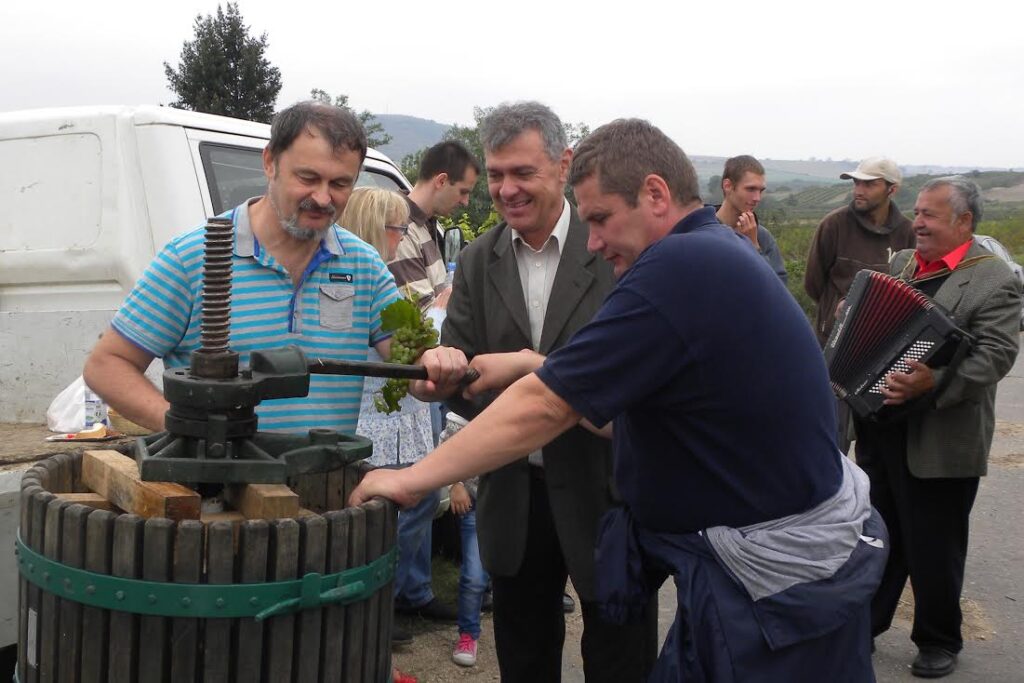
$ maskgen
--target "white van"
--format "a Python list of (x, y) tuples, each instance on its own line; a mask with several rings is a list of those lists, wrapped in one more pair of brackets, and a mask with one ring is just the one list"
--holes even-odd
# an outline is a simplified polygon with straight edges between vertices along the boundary
[[(260, 153), (269, 139), (270, 125), (161, 107), (85, 107), (0, 113), (0, 289), (0, 422), (45, 422), (45, 410), (55, 395), (80, 374), (84, 359), (149, 261), (170, 238), (266, 190)], [(408, 191), (409, 183), (388, 158), (370, 149), (358, 183)]]

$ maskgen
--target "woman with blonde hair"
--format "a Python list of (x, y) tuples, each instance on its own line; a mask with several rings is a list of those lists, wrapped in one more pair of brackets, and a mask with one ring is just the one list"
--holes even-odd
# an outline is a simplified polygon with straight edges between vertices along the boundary
[[(401, 400), (399, 411), (388, 415), (377, 411), (373, 397), (382, 387), (384, 379), (367, 377), (365, 381), (357, 433), (373, 440), (373, 454), (368, 462), (379, 467), (396, 468), (408, 466), (421, 459), (434, 448), (429, 405), (409, 396)], [(400, 512), (398, 524), (399, 561), (396, 568), (394, 590), (397, 604), (416, 607), (434, 602), (430, 574), (431, 524), (441, 496), (437, 491), (412, 508)], [(355, 189), (338, 221), (340, 225), (376, 248), (386, 262), (392, 259), (399, 243), (408, 231), (409, 209), (406, 199), (396, 192), (376, 187), (361, 187)], [(396, 628), (393, 642), (408, 642), (412, 637)], [(382, 359), (371, 346), (368, 350), (368, 360), (378, 362)]]
[(345, 228), (375, 248), (385, 262), (392, 260), (399, 243), (408, 231), (409, 209), (407, 201), (398, 192), (374, 187), (360, 187), (354, 189), (338, 222), (340, 226)]

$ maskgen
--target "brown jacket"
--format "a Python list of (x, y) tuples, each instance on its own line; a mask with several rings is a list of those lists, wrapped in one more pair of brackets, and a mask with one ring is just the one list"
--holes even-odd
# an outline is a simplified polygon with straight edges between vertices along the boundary
[(880, 226), (873, 225), (870, 220), (854, 211), (850, 205), (832, 211), (821, 221), (813, 238), (805, 272), (804, 285), (806, 292), (817, 304), (815, 330), (822, 347), (827, 342), (835, 317), (836, 305), (846, 294), (856, 273), (863, 269), (887, 272), (893, 255), (903, 249), (914, 248), (916, 239), (910, 222), (891, 201), (887, 220)]

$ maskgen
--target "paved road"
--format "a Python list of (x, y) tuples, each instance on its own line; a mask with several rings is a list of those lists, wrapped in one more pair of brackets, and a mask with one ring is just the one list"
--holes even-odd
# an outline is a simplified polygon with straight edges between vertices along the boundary
[[(982, 479), (978, 496), (972, 515), (971, 539), (964, 590), (966, 642), (958, 670), (944, 680), (954, 683), (978, 682), (991, 683), (1024, 683), (1024, 516), (1024, 353), (1008, 376), (1000, 384), (997, 399), (997, 426), (990, 462), (989, 476)], [(904, 607), (891, 630), (878, 639), (874, 661), (878, 683), (892, 683), (921, 680), (910, 675), (909, 667), (917, 649), (910, 640), (909, 606)], [(675, 589), (668, 581), (660, 593), (659, 631), (662, 640), (674, 617)], [(578, 645), (567, 643), (563, 669), (563, 680), (567, 683), (583, 683), (583, 677)]]

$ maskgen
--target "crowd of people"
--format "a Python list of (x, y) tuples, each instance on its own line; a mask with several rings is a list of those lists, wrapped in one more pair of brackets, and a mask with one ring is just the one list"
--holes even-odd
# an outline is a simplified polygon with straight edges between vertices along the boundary
[[(995, 387), (1017, 357), (1022, 291), (1010, 269), (972, 240), (983, 209), (978, 187), (960, 176), (933, 180), (919, 192), (911, 221), (892, 202), (903, 180), (893, 160), (871, 157), (842, 178), (853, 180), (853, 201), (823, 218), (814, 236), (803, 285), (818, 307), (813, 327), (786, 288), (787, 273), (775, 240), (755, 214), (766, 187), (764, 166), (747, 154), (728, 159), (722, 172), (722, 204), (705, 206), (693, 166), (681, 148), (647, 121), (623, 118), (600, 127), (572, 150), (556, 113), (537, 101), (497, 105), (481, 123), (482, 161), (457, 142), (442, 142), (426, 152), (410, 195), (354, 186), (366, 151), (365, 132), (352, 114), (325, 104), (299, 103), (277, 114), (263, 158), (268, 192), (228, 212), (235, 226), (234, 278), (247, 284), (232, 300), (232, 347), (246, 363), (250, 351), (292, 343), (319, 357), (347, 360), (388, 359), (391, 341), (379, 322), (382, 308), (411, 292), (426, 314), (441, 322), (440, 346), (420, 356), (430, 379), (413, 382), (399, 414), (382, 415), (373, 408), (374, 380), (318, 375), (307, 398), (264, 402), (259, 408), (260, 427), (294, 432), (321, 425), (373, 439), (373, 470), (351, 496), (354, 505), (380, 494), (400, 503), (395, 611), (458, 624), (451, 658), (462, 667), (475, 665), (485, 587), (493, 589), (493, 630), (501, 681), (534, 683), (561, 680), (565, 588), (570, 579), (581, 603), (583, 670), (588, 681), (872, 681), (873, 638), (888, 629), (908, 576), (915, 592), (913, 674), (937, 678), (954, 671), (962, 645), (960, 606), (970, 515), (993, 435)], [(917, 364), (886, 376), (882, 390), (890, 406), (913, 401), (916, 409), (891, 424), (853, 418), (833, 394), (821, 351), (856, 272), (866, 268), (896, 275), (940, 304), (975, 343), (958, 366), (946, 369)], [(203, 227), (172, 239), (140, 279), (86, 363), (85, 381), (115, 409), (139, 424), (161, 430), (167, 403), (141, 374), (155, 357), (183, 366), (198, 343)], [(431, 525), (442, 487), (451, 485), (451, 507), (460, 517), (463, 562), (457, 607), (438, 601), (431, 588)], [(464, 205), (481, 173), (503, 221), (465, 247), (450, 278), (437, 221)], [(659, 654), (657, 590), (670, 575), (676, 585), (677, 615)], [(480, 377), (463, 387), (469, 367)], [(450, 410), (446, 426), (431, 417)], [(412, 639), (399, 627), (394, 642)]]

